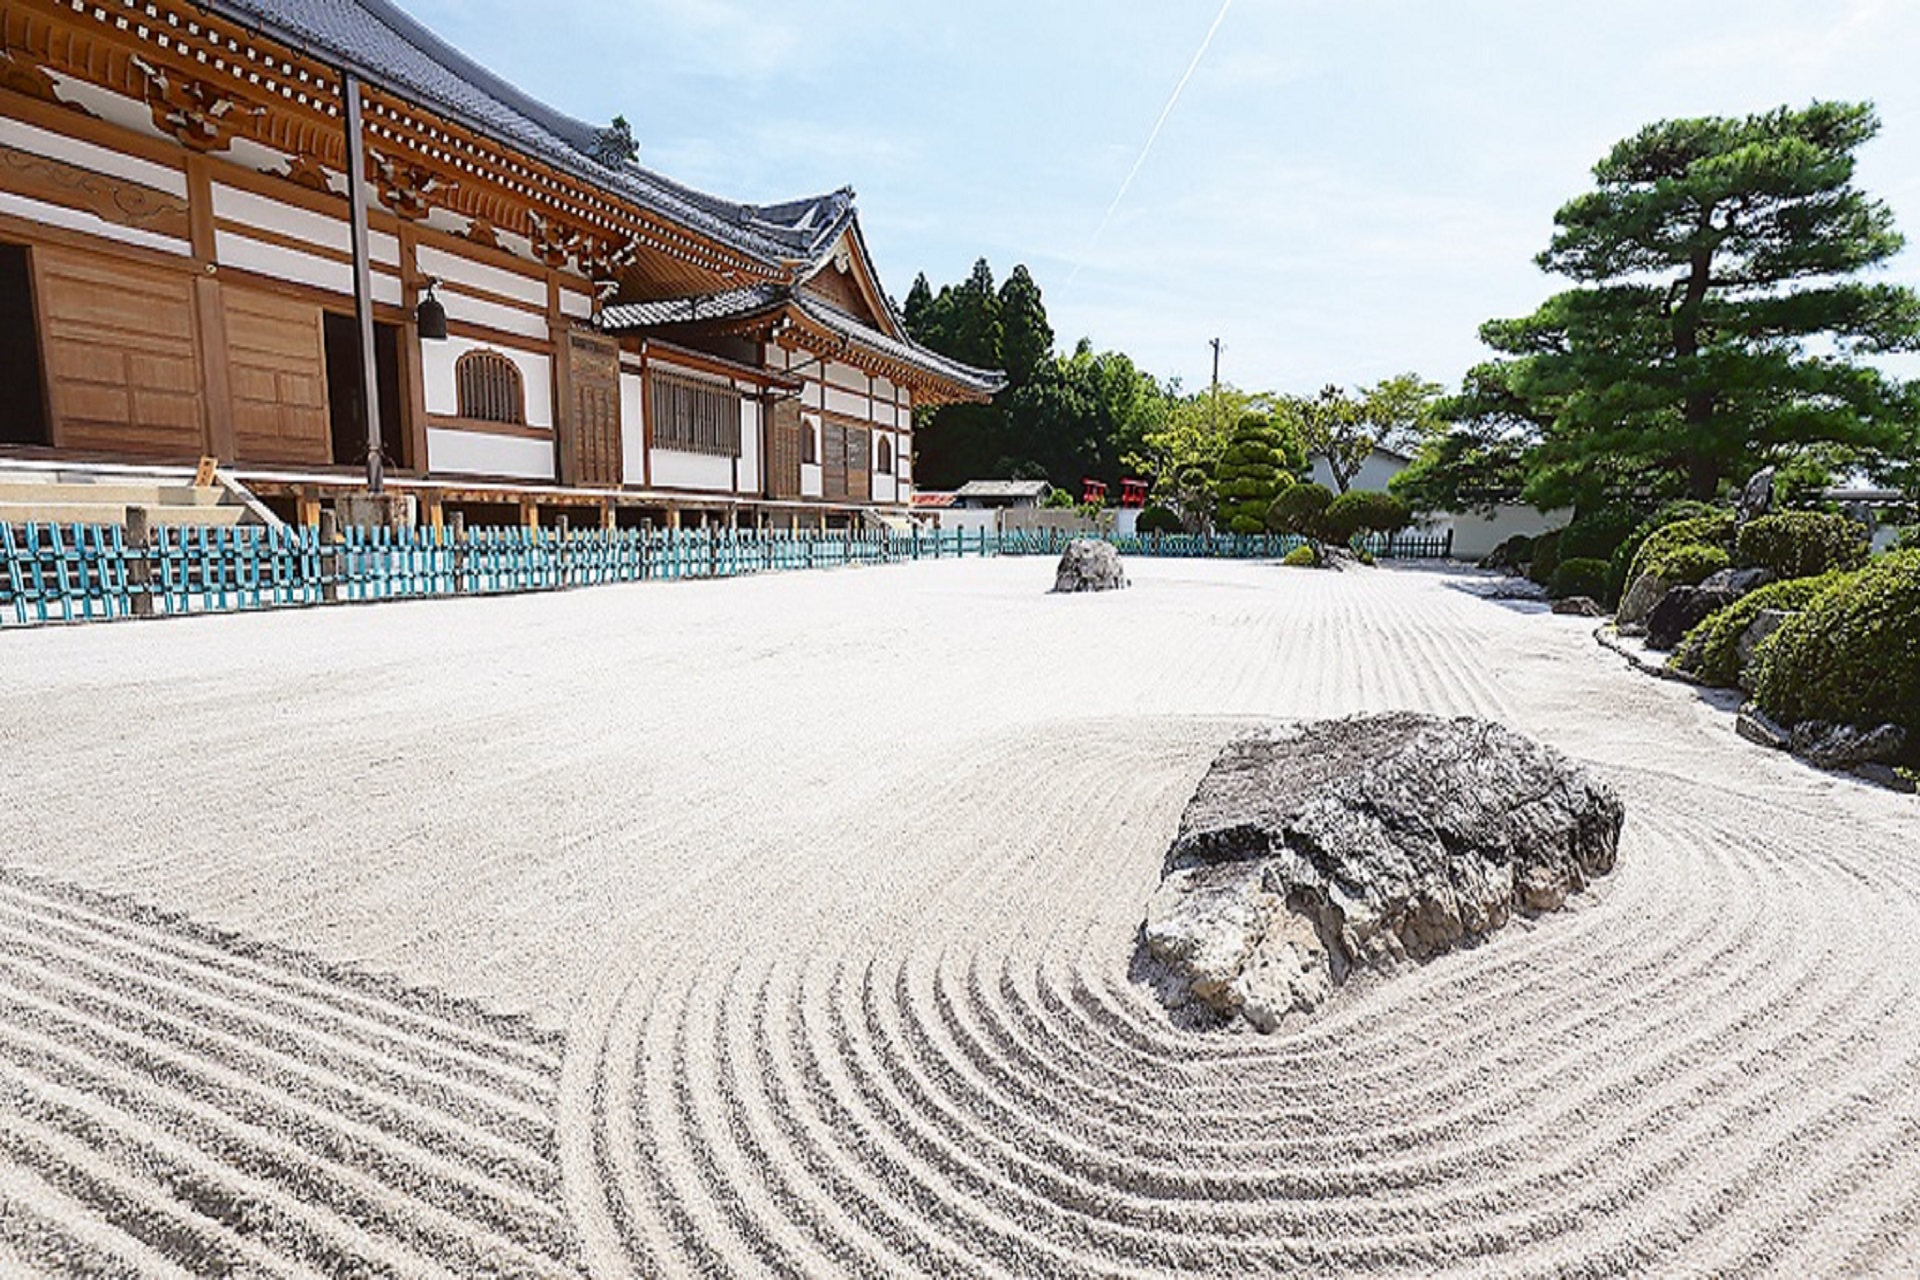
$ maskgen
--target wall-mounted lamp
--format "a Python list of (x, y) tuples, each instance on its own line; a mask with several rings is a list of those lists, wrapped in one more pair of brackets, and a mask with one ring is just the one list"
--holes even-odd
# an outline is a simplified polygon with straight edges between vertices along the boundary
[(416, 322), (419, 337), (423, 340), (443, 341), (448, 337), (446, 311), (434, 295), (434, 289), (438, 281), (429, 277), (426, 287), (426, 293), (416, 308)]

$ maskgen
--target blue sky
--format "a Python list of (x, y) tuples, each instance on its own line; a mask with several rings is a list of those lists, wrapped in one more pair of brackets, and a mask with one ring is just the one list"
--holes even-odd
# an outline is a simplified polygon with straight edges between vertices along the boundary
[[(629, 117), (650, 168), (729, 198), (767, 202), (852, 184), (883, 280), (898, 299), (922, 269), (936, 285), (960, 279), (984, 255), (1000, 279), (1019, 261), (1035, 273), (1063, 348), (1084, 335), (1192, 388), (1208, 378), (1209, 337), (1224, 340), (1222, 377), (1248, 388), (1308, 392), (1329, 381), (1352, 385), (1410, 368), (1449, 385), (1484, 354), (1475, 331), (1484, 318), (1527, 313), (1558, 284), (1532, 265), (1560, 203), (1590, 186), (1590, 169), (1613, 142), (1664, 116), (1747, 113), (1828, 96), (1875, 101), (1884, 129), (1861, 155), (1860, 184), (1889, 202), (1908, 237), (1920, 241), (1920, 7), (1912, 0), (1586, 0), (1404, 0), (1235, 0), (1104, 234), (1094, 233), (1221, 6), (1219, 0), (974, 0), (957, 4), (710, 0), (576, 0), (537, 6), (498, 0), (400, 0), (446, 39), (536, 96), (586, 120)], [(1886, 277), (1920, 286), (1920, 249), (1907, 250)]]

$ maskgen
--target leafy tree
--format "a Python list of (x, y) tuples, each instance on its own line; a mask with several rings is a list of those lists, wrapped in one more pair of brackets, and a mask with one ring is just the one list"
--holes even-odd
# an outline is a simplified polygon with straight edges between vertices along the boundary
[(1322, 560), (1320, 544), (1326, 540), (1339, 540), (1328, 535), (1337, 532), (1329, 529), (1325, 517), (1334, 497), (1332, 491), (1316, 483), (1309, 482), (1291, 486), (1280, 493), (1270, 505), (1267, 518), (1269, 529), (1305, 538), (1314, 549), (1316, 561)]
[(1350, 491), (1334, 498), (1328, 505), (1325, 518), (1335, 528), (1350, 526), (1354, 532), (1365, 531), (1389, 536), (1406, 526), (1411, 520), (1411, 512), (1406, 503), (1391, 494), (1377, 491)]
[(1896, 451), (1903, 436), (1899, 388), (1855, 356), (1920, 348), (1920, 299), (1906, 286), (1861, 283), (1858, 274), (1891, 258), (1902, 247), (1888, 207), (1854, 188), (1854, 152), (1876, 133), (1880, 124), (1869, 105), (1817, 102), (1802, 111), (1659, 122), (1617, 145), (1594, 169), (1597, 189), (1564, 204), (1540, 266), (1577, 282), (1523, 319), (1490, 321), (1480, 334), (1505, 360), (1495, 376), (1543, 427), (1528, 486), (1528, 498), (1546, 507), (1610, 484), (1587, 474), (1596, 466), (1638, 474), (1654, 499), (1676, 491), (1711, 499), (1724, 481), (1827, 443), (1878, 454)]
[(1442, 387), (1408, 371), (1361, 389), (1358, 401), (1358, 418), (1376, 446), (1409, 455), (1432, 435), (1445, 430), (1445, 424), (1437, 412), (1443, 393)]
[(1308, 450), (1324, 458), (1338, 491), (1344, 493), (1375, 448), (1375, 438), (1364, 418), (1362, 404), (1337, 386), (1328, 384), (1314, 397), (1295, 397), (1287, 400), (1287, 410)]
[(1409, 466), (1389, 481), (1389, 490), (1417, 511), (1491, 514), (1501, 504), (1519, 503), (1530, 479), (1542, 425), (1532, 417), (1529, 407), (1507, 388), (1502, 366), (1486, 363), (1468, 371), (1459, 393), (1433, 406), (1434, 423), (1414, 454)]
[(1240, 418), (1214, 470), (1215, 491), (1219, 500), (1219, 514), (1233, 533), (1256, 534), (1266, 530), (1266, 514), (1275, 497), (1294, 480), (1282, 467), (1281, 434), (1270, 415), (1250, 412)]

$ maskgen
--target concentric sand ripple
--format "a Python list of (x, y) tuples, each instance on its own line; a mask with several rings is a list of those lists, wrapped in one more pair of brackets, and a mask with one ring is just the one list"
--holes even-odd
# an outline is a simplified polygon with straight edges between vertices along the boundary
[(577, 1271), (576, 1249), (560, 1201), (552, 1115), (558, 1051), (538, 1040), (452, 1009), (337, 980), (310, 962), (226, 941), (144, 912), (12, 875), (0, 875), (0, 1240), (26, 1264), (72, 1272), (136, 1275), (562, 1275)]
[[(0, 689), (0, 883), (0, 1267), (117, 1274), (568, 1271), (620, 1275), (1913, 1274), (1920, 1256), (1920, 822), (1911, 803), (1740, 745), (1722, 708), (1627, 670), (1578, 623), (1472, 597), (1446, 572), (1292, 573), (1259, 565), (1135, 563), (1130, 592), (1049, 600), (1044, 562), (971, 563), (6, 637), (24, 660)], [(1562, 914), (1513, 926), (1485, 945), (1343, 993), (1317, 1021), (1270, 1037), (1182, 1030), (1131, 972), (1143, 909), (1180, 811), (1219, 745), (1250, 721), (1398, 708), (1499, 718), (1584, 760), (1622, 791), (1629, 813), (1618, 869)], [(176, 712), (162, 753), (121, 732), (160, 700)]]

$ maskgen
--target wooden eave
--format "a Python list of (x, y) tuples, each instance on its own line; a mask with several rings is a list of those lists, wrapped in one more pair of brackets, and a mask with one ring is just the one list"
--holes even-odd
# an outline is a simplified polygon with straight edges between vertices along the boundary
[[(615, 279), (631, 298), (658, 298), (777, 281), (787, 274), (782, 266), (756, 259), (488, 136), (484, 131), (418, 106), (380, 84), (374, 72), (362, 80), (370, 174), (383, 204), (404, 216), (423, 217), (428, 206), (441, 207), (490, 228), (527, 238), (550, 268), (570, 267), (589, 280)], [(77, 7), (54, 0), (0, 0), (0, 85), (66, 106), (46, 72), (55, 72), (150, 105), (161, 116), (160, 89), (141, 64), (226, 106), (208, 125), (218, 131), (213, 140), (179, 138), (190, 149), (218, 153), (239, 136), (298, 158), (291, 179), (318, 189), (325, 184), (320, 169), (343, 170), (346, 150), (339, 69), (183, 0), (100, 0)]]
[[(865, 248), (863, 237), (858, 234), (857, 217), (850, 220), (836, 243), (843, 242), (847, 245), (851, 277), (876, 325), (890, 336), (903, 341), (906, 337), (879, 285), (878, 278)], [(830, 250), (799, 280), (802, 287), (828, 270), (835, 269), (836, 252)]]

